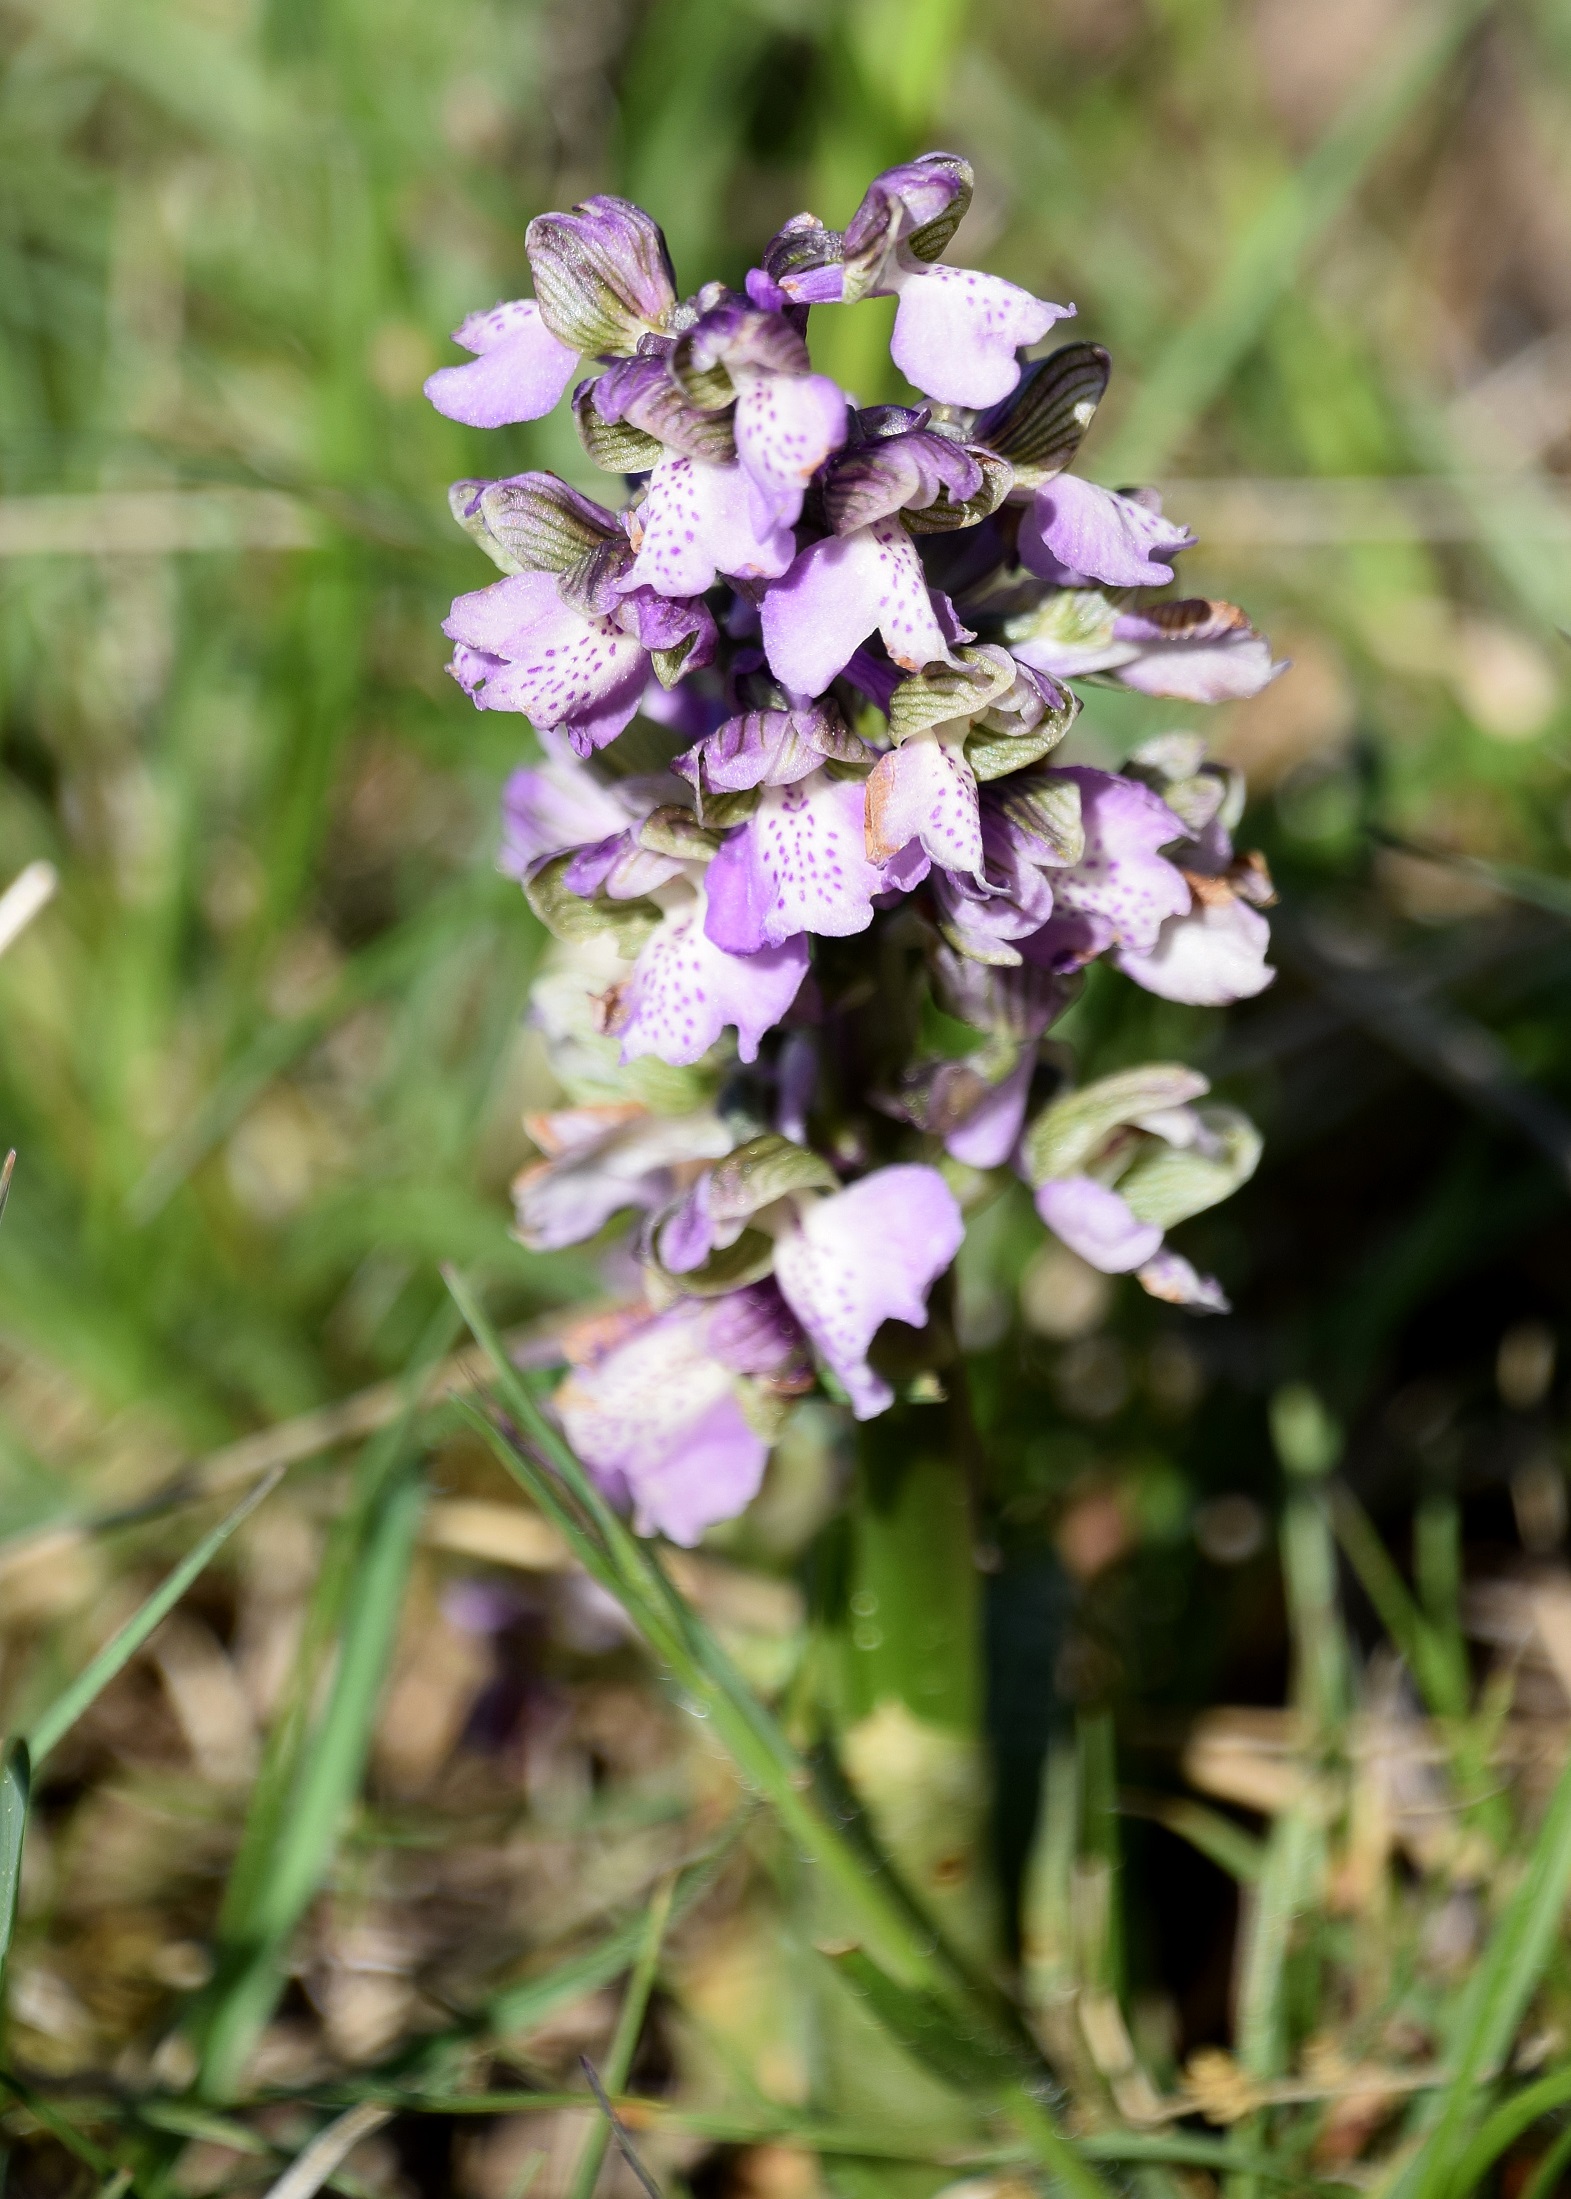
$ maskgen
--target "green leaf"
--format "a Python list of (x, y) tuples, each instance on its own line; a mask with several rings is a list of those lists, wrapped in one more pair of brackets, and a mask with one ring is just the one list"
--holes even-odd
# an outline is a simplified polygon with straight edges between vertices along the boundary
[(618, 902), (602, 895), (587, 899), (569, 890), (563, 877), (574, 856), (566, 854), (552, 858), (532, 872), (525, 885), (525, 895), (533, 912), (556, 938), (571, 943), (609, 936), (624, 959), (632, 959), (662, 921), (660, 909), (646, 898)]
[(1021, 488), (1034, 488), (1069, 466), (1103, 396), (1111, 370), (1110, 356), (1101, 346), (1074, 342), (1026, 368), (1014, 393), (995, 411), (986, 429), (989, 446), (1009, 461)]
[(137, 1652), (231, 1536), (277, 1486), (287, 1468), (280, 1466), (257, 1483), (246, 1496), (188, 1555), (116, 1633), (76, 1680), (34, 1721), (26, 1740), (34, 1772), (65, 1734)]
[(1500, 2155), (1544, 2115), (1571, 2102), (1571, 2069), (1560, 2068), (1511, 2096), (1489, 2115), (1458, 2161), (1448, 2190), (1459, 2199), (1478, 2190), (1488, 2172)]
[(1203, 1124), (1221, 1149), (1217, 1152), (1152, 1143), (1118, 1182), (1118, 1190), (1138, 1219), (1166, 1229), (1223, 1201), (1254, 1174), (1264, 1143), (1256, 1127), (1237, 1110), (1218, 1107), (1199, 1110)]
[(352, 1578), (331, 1692), (299, 1766), (299, 1774), (254, 1892), (244, 1941), (233, 1949), (203, 2047), (202, 2086), (207, 2097), (228, 2095), (282, 1985), (282, 1957), (288, 1939), (326, 1874), (345, 1820), (361, 1783), (380, 1696), (388, 1668), (424, 1499), (423, 1482), (412, 1464), (404, 1464), (378, 1496)]
[(1052, 1102), (1038, 1117), (1026, 1135), (1024, 1153), (1031, 1182), (1037, 1187), (1051, 1178), (1077, 1173), (1116, 1128), (1196, 1099), (1208, 1089), (1207, 1079), (1183, 1064), (1152, 1063), (1110, 1075)]
[(1016, 2082), (1025, 2073), (1020, 2059), (1008, 2052), (996, 2038), (968, 2023), (962, 2011), (931, 1994), (894, 1982), (860, 1948), (826, 1951), (826, 1959), (845, 1984), (866, 2003), (883, 2027), (922, 2065), (963, 2095)]
[(0, 1758), (0, 1976), (4, 1969), (14, 1928), (19, 1892), (19, 1882), (32, 1771), (26, 1740), (15, 1736), (6, 1742)]
[[(626, 2084), (652, 1992), (662, 1944), (671, 1915), (676, 1879), (668, 1877), (656, 1891), (640, 1924), (635, 1962), (620, 2007), (617, 2024), (600, 2073), (606, 2091), (619, 2092)], [(591, 2199), (611, 2137), (611, 2126), (602, 2115), (591, 2124), (569, 2190), (569, 2199)]]
[(974, 718), (1014, 686), (1018, 671), (1007, 651), (990, 646), (958, 648), (958, 667), (938, 666), (904, 680), (894, 689), (889, 706), (890, 731), (896, 742), (936, 724)]
[(1420, 2151), (1394, 2190), (1393, 2199), (1437, 2199), (1451, 2188), (1459, 2140), (1477, 2110), (1479, 2090), (1503, 2061), (1555, 1947), (1571, 1877), (1571, 1767), (1561, 1773), (1521, 1877), (1505, 1903), (1484, 1954), (1470, 1974), (1443, 2043), (1453, 2079), (1438, 2104), (1439, 2114)]

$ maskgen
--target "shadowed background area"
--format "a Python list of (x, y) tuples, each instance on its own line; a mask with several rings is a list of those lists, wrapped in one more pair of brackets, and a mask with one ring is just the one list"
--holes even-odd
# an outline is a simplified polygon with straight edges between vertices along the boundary
[[(991, 1208), (961, 1257), (953, 1318), (974, 1363), (997, 1845), (1011, 1902), (1032, 1847), (1025, 1953), (1117, 1995), (1159, 2085), (1198, 2050), (1240, 2043), (1238, 1902), (1293, 1766), (1281, 1702), (1295, 1653), (1275, 1535), (1294, 1476), (1340, 1463), (1355, 1547), (1371, 1516), (1463, 1672), (1496, 1691), (1531, 1796), (1571, 1717), (1564, 1357), (1571, 1285), (1571, 14), (1559, 0), (677, 0), (0, 0), (0, 883), (46, 860), (59, 890), (0, 960), (0, 1138), (20, 1155), (0, 1243), (0, 1700), (21, 1731), (196, 1537), (193, 1510), (276, 1459), (296, 1471), (60, 1747), (36, 1796), (8, 1985), (6, 2061), (29, 2082), (205, 2092), (142, 2133), (162, 2191), (262, 2190), (323, 2119), (284, 2099), (224, 2125), (212, 2103), (376, 2067), (632, 1903), (711, 1842), (736, 1801), (728, 1772), (630, 1649), (623, 1624), (450, 1415), (404, 1409), (456, 1339), (437, 1265), (457, 1261), (531, 1348), (558, 1309), (608, 1289), (599, 1252), (529, 1256), (511, 1240), (507, 1187), (553, 1086), (521, 1010), (545, 941), (495, 857), (497, 791), (529, 740), (523, 721), (475, 712), (442, 672), (447, 601), (488, 577), (446, 513), (449, 479), (542, 466), (594, 485), (568, 416), (482, 438), (435, 415), (420, 392), (466, 312), (527, 292), (526, 221), (595, 190), (625, 191), (664, 223), (681, 285), (742, 276), (764, 238), (803, 205), (843, 224), (876, 168), (939, 144), (975, 164), (964, 257), (1063, 302), (1116, 363), (1083, 469), (1108, 485), (1154, 481), (1197, 534), (1184, 591), (1242, 601), (1294, 668), (1255, 700), (1210, 713), (1092, 692), (1073, 751), (1106, 764), (1170, 724), (1201, 724), (1252, 787), (1242, 843), (1265, 849), (1281, 890), (1274, 989), (1225, 1018), (1090, 984), (1068, 1034), (1096, 1074), (1155, 1054), (1196, 1060), (1266, 1131), (1259, 1177), (1191, 1239), (1238, 1311), (1196, 1323), (1043, 1248), (1025, 1199)], [(733, 1846), (674, 1940), (634, 2078), (685, 2101), (810, 2100), (839, 2034), (814, 2013), (768, 1872)], [(802, 1413), (756, 1512), (692, 1561), (682, 1583), (767, 1692), (839, 1686), (869, 1713), (913, 1684), (816, 1619), (852, 1529), (824, 1526), (846, 1474), (845, 1430), (816, 1406)], [(1442, 1855), (1411, 1829), (1405, 1865), (1430, 1891), (1404, 1922), (1351, 1877), (1332, 1903), (1343, 1939), (1291, 1978), (1289, 2029), (1357, 2058), (1396, 2047), (1359, 2022), (1356, 1937), (1419, 1981), (1404, 2021), (1472, 1959), (1483, 1917), (1471, 1819)], [(343, 2190), (509, 2199), (570, 2189), (579, 2116), (357, 2128)], [(698, 2192), (809, 2199), (809, 2156), (685, 2131), (650, 2144)], [(563, 2083), (612, 2036), (614, 1966), (542, 2013), (508, 2066)], [(1358, 1702), (1421, 1720), (1379, 1636), (1402, 1607), (1369, 1553), (1343, 1580)], [(814, 359), (865, 402), (893, 396), (882, 305), (815, 312)], [(901, 1731), (869, 1726), (867, 1775), (981, 1812), (982, 1772), (909, 1764)], [(3, 2120), (25, 2192), (93, 2182), (41, 2108)], [(1064, 1849), (1037, 1809), (1043, 1757), (1058, 1749), (1085, 1805)], [(378, 1462), (413, 1441), (430, 1463), (424, 1511), (388, 1509)], [(835, 2189), (923, 2199), (945, 2176), (862, 2162)], [(1354, 2091), (1319, 2161), (1349, 2161), (1387, 2110)], [(895, 2113), (947, 2128), (925, 2077)], [(1563, 1951), (1544, 2032), (1571, 2010)]]

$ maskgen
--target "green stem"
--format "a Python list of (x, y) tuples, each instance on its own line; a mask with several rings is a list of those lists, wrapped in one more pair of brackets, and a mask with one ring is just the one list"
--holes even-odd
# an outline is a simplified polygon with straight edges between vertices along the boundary
[[(615, 2031), (600, 2074), (606, 2092), (620, 2093), (626, 2085), (656, 1976), (663, 1939), (671, 1913), (676, 1878), (671, 1875), (659, 1886), (647, 1910), (641, 1945), (624, 1994)], [(591, 2199), (602, 2167), (611, 2136), (610, 2126), (602, 2115), (590, 2125), (569, 2192), (569, 2199)]]

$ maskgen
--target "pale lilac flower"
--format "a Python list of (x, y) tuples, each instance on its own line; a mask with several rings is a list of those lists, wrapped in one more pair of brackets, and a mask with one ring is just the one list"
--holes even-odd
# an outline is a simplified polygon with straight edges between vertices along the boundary
[(1010, 1161), (1018, 1144), (1037, 1058), (1035, 1039), (1020, 1047), (1013, 1067), (986, 1090), (962, 1121), (945, 1136), (945, 1148), (952, 1158), (980, 1171), (1000, 1167)]
[(868, 784), (854, 779), (835, 780), (819, 769), (786, 785), (766, 786), (751, 818), (728, 836), (709, 866), (705, 881), (708, 905), (705, 927), (710, 938), (734, 952), (753, 953), (802, 933), (839, 937), (864, 931), (873, 919), (873, 896), (887, 889), (884, 875), (866, 854)]
[(1024, 951), (1047, 966), (1073, 967), (1116, 946), (1142, 955), (1154, 952), (1164, 920), (1189, 911), (1192, 896), (1182, 872), (1158, 851), (1183, 837), (1183, 822), (1148, 788), (1135, 781), (1087, 767), (1067, 767), (1061, 775), (1079, 786), (1085, 841), (1081, 858), (1053, 875), (1054, 915)]
[(897, 516), (890, 515), (844, 536), (825, 538), (805, 548), (764, 597), (761, 616), (764, 647), (772, 670), (792, 694), (819, 695), (844, 668), (862, 643), (877, 631), (895, 663), (914, 673), (935, 662), (953, 664), (950, 640), (972, 638), (955, 620), (951, 605), (929, 588), (915, 541)]
[(765, 1282), (713, 1300), (688, 1299), (652, 1317), (587, 1365), (575, 1369), (555, 1393), (554, 1405), (568, 1438), (610, 1496), (631, 1499), (638, 1533), (661, 1533), (682, 1546), (695, 1545), (706, 1528), (741, 1511), (759, 1490), (770, 1447), (743, 1409), (744, 1377), (787, 1383), (801, 1357), (801, 1335), (773, 1285)]
[(668, 450), (652, 470), (644, 500), (629, 514), (637, 552), (625, 586), (648, 587), (667, 597), (701, 596), (721, 574), (747, 579), (774, 579), (788, 571), (797, 550), (791, 527), (778, 521), (759, 498), (752, 479), (741, 463), (715, 464)]
[[(575, 847), (597, 842), (626, 828), (629, 813), (611, 789), (601, 784), (568, 756), (548, 746), (542, 763), (515, 771), (505, 783), (502, 799), (502, 839), (497, 868), (522, 882), (537, 862)], [(542, 744), (550, 743), (555, 736), (543, 734)]]
[(792, 1005), (808, 966), (808, 941), (802, 934), (750, 954), (733, 954), (715, 943), (705, 931), (706, 902), (701, 887), (671, 911), (640, 951), (632, 973), (622, 989), (615, 1027), (622, 1039), (622, 1060), (627, 1063), (650, 1054), (676, 1067), (696, 1063), (717, 1043), (728, 1024), (736, 1027), (739, 1058), (746, 1064), (756, 1059), (761, 1038), (780, 1021)]
[(810, 776), (831, 759), (844, 764), (866, 764), (870, 753), (865, 743), (849, 731), (835, 703), (820, 701), (789, 709), (759, 709), (731, 716), (687, 751), (673, 759), (671, 769), (689, 782), (698, 798), (700, 814), (706, 797), (764, 787), (785, 787)]
[(1136, 1269), (1152, 1259), (1163, 1243), (1163, 1230), (1156, 1225), (1139, 1221), (1120, 1194), (1086, 1174), (1050, 1179), (1036, 1191), (1037, 1210), (1052, 1231), (1085, 1261), (1106, 1273), (1125, 1273)]
[(453, 333), (453, 340), (476, 356), (471, 363), (439, 369), (426, 379), (423, 392), (439, 413), (472, 426), (490, 428), (538, 418), (551, 411), (563, 395), (577, 367), (580, 354), (576, 348), (561, 342), (548, 328), (534, 300), (516, 300), (468, 316)]
[(843, 1386), (858, 1420), (873, 1417), (893, 1402), (893, 1391), (867, 1364), (867, 1353), (879, 1326), (891, 1318), (919, 1328), (927, 1323), (927, 1291), (956, 1255), (965, 1227), (953, 1195), (936, 1170), (918, 1165), (899, 1165), (879, 1170), (837, 1194), (799, 1199), (797, 1225), (781, 1232), (775, 1247), (775, 1276), (781, 1292), (819, 1354)]
[(1244, 699), (1257, 694), (1287, 667), (1273, 660), (1269, 643), (1236, 605), (1197, 599), (1164, 602), (1120, 611), (1095, 591), (1067, 590), (1009, 621), (1004, 632), (1009, 647), (1021, 661), (1060, 678), (1096, 676), (1143, 693), (1199, 703)]
[(1162, 516), (1159, 498), (1150, 503), (1113, 492), (1069, 473), (1061, 473), (1037, 489), (1018, 532), (1019, 557), (1027, 569), (1051, 579), (1087, 578), (1120, 588), (1168, 583), (1173, 579), (1173, 567), (1164, 561), (1196, 540), (1187, 528)]
[(1225, 898), (1195, 898), (1189, 912), (1164, 922), (1152, 947), (1144, 953), (1124, 948), (1115, 955), (1116, 965), (1144, 989), (1163, 998), (1196, 1006), (1222, 1006), (1255, 996), (1272, 983), (1276, 972), (1267, 962), (1271, 932), (1266, 918), (1222, 883)]
[(973, 407), (991, 406), (1007, 396), (1019, 379), (1018, 349), (1037, 341), (1075, 308), (1049, 304), (1001, 278), (937, 263), (971, 200), (973, 181), (970, 165), (956, 155), (936, 153), (885, 171), (874, 179), (843, 237), (824, 230), (809, 216), (799, 216), (778, 235), (767, 252), (761, 282), (748, 285), (756, 299), (781, 297), (807, 304), (893, 295), (900, 300), (890, 349), (895, 362), (913, 385), (940, 402)]
[(472, 364), (440, 369), (425, 381), (425, 394), (438, 411), (471, 425), (489, 427), (537, 419), (552, 410), (565, 391), (582, 354), (632, 351), (642, 333), (663, 327), (675, 302), (675, 289), (663, 235), (647, 215), (627, 201), (601, 195), (565, 213), (543, 215), (531, 223), (525, 243), (536, 285), (536, 299), (512, 301), (468, 317), (454, 333), (454, 340), (477, 356)]
[(821, 466), (847, 440), (848, 414), (845, 396), (828, 377), (813, 373), (805, 339), (782, 313), (763, 310), (729, 293), (706, 310), (676, 346), (672, 364), (678, 379), (690, 388), (719, 369), (735, 396), (732, 428), (737, 458), (753, 487), (762, 521), (789, 527), (799, 518), (807, 485)]
[(867, 785), (867, 845), (877, 862), (886, 862), (915, 842), (930, 862), (951, 873), (968, 875), (979, 882), (984, 858), (977, 781), (964, 753), (970, 723), (961, 720), (954, 732), (940, 725), (920, 729), (880, 759)]
[(719, 1158), (732, 1148), (732, 1135), (713, 1113), (702, 1108), (680, 1116), (657, 1116), (633, 1104), (576, 1107), (528, 1117), (524, 1126), (545, 1157), (520, 1172), (511, 1184), (517, 1238), (531, 1251), (556, 1250), (593, 1236), (615, 1214), (630, 1208), (652, 1212), (670, 1201), (688, 1164)]
[(1147, 990), (1165, 998), (1193, 1005), (1225, 1005), (1261, 993), (1276, 975), (1265, 959), (1270, 943), (1269, 927), (1261, 911), (1275, 899), (1269, 876), (1261, 857), (1236, 858), (1230, 828), (1242, 811), (1243, 787), (1239, 775), (1205, 761), (1203, 742), (1195, 735), (1179, 733), (1156, 737), (1137, 751), (1128, 768), (1162, 796), (1189, 827), (1188, 835), (1167, 852), (1182, 868), (1192, 894), (1190, 910), (1167, 919), (1150, 949), (1123, 947), (1115, 958), (1120, 969)]
[(673, 603), (646, 590), (612, 596), (609, 616), (588, 612), (566, 600), (555, 573), (531, 571), (508, 575), (491, 586), (456, 599), (442, 630), (457, 644), (449, 671), (480, 708), (523, 712), (542, 730), (561, 729), (579, 756), (613, 741), (635, 715), (650, 675), (652, 652), (691, 642), (685, 665), (693, 669), (713, 651), (714, 622), (702, 602)]
[(1226, 1295), (1214, 1277), (1202, 1277), (1187, 1259), (1169, 1249), (1163, 1249), (1137, 1271), (1137, 1278), (1149, 1295), (1200, 1312), (1224, 1314), (1232, 1310)]

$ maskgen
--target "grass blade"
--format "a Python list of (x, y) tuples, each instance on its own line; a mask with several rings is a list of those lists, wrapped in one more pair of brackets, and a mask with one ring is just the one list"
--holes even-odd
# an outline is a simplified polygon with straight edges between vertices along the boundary
[(318, 2133), (270, 2188), (265, 2199), (312, 2199), (357, 2145), (391, 2119), (391, 2110), (373, 2102), (362, 2102), (349, 2109)]
[(1571, 2068), (1555, 2071), (1513, 2095), (1488, 2116), (1458, 2162), (1450, 2188), (1459, 2195), (1476, 2190), (1495, 2160), (1542, 2116), (1571, 2101)]
[(14, 1928), (19, 1891), (19, 1879), (31, 1778), (29, 1750), (25, 1739), (13, 1738), (6, 1743), (0, 1762), (0, 1977), (3, 1973)]
[(1437, 2199), (1452, 2188), (1459, 2141), (1476, 2110), (1479, 2091), (1505, 2057), (1517, 2026), (1552, 1954), (1571, 1877), (1571, 1767), (1561, 1774), (1521, 1879), (1506, 1902), (1486, 1952), (1464, 1988), (1448, 2042), (1452, 2081), (1440, 2104), (1439, 2115), (1397, 2189), (1403, 2199)]
[(406, 1469), (381, 1496), (366, 1536), (347, 1602), (337, 1668), (328, 1702), (307, 1750), (254, 1904), (248, 1943), (239, 1949), (209, 2024), (202, 2060), (202, 2091), (208, 2098), (228, 2095), (277, 1995), (284, 1946), (325, 1875), (363, 1774), (379, 1699), (391, 1654), (424, 1500), (424, 1485), (417, 1471)]
[[(671, 1912), (677, 1880), (671, 1876), (657, 1890), (642, 1921), (636, 1960), (623, 1997), (614, 2034), (604, 2062), (603, 2083), (611, 2092), (619, 2092), (625, 2086), (642, 2029)], [(590, 2128), (569, 2189), (569, 2199), (591, 2199), (613, 2131), (614, 2119), (608, 2112)]]
[(281, 1467), (264, 1477), (228, 1515), (198, 1544), (112, 1638), (72, 1684), (34, 1722), (27, 1738), (32, 1767), (36, 1770), (62, 1738), (143, 1645), (225, 1543), (280, 1482), (285, 1469)]

